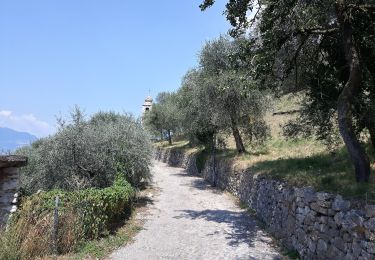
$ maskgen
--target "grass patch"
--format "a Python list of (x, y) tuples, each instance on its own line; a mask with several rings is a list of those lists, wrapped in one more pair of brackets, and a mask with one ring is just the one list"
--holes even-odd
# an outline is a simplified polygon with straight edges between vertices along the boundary
[(100, 239), (86, 242), (81, 244), (74, 255), (63, 256), (59, 259), (102, 259), (118, 248), (122, 246), (131, 241), (134, 236), (142, 229), (141, 225), (136, 221), (133, 214), (132, 218), (122, 227), (114, 234)]
[(369, 143), (365, 148), (370, 158), (372, 169), (371, 175), (369, 183), (361, 184), (356, 183), (354, 169), (346, 149), (343, 145), (332, 151), (328, 151), (324, 145), (312, 138), (288, 140), (276, 135), (261, 146), (253, 147), (247, 147), (247, 153), (238, 155), (233, 141), (228, 139), (228, 149), (218, 151), (216, 156), (220, 159), (230, 160), (236, 165), (244, 169), (249, 169), (253, 172), (263, 174), (271, 178), (282, 180), (294, 186), (312, 186), (319, 191), (325, 191), (340, 194), (347, 198), (362, 199), (367, 200), (368, 203), (375, 203), (375, 151)]
[[(366, 199), (368, 202), (375, 203), (375, 187), (374, 168), (373, 166), (370, 182), (365, 184), (358, 184), (355, 180), (354, 170), (345, 147), (341, 147), (333, 152), (326, 151), (314, 153), (308, 156), (304, 156), (302, 152), (300, 156), (288, 157), (271, 158), (255, 162), (249, 167), (252, 171), (265, 174), (268, 176), (285, 181), (292, 185), (299, 186), (304, 186), (309, 185), (314, 187), (318, 190), (338, 193), (349, 198)], [(372, 163), (375, 157), (373, 152), (368, 148)], [(294, 147), (287, 144), (288, 149), (294, 149), (299, 146), (296, 143)], [(278, 149), (283, 148), (283, 146), (279, 146)]]
[[(363, 184), (356, 183), (354, 169), (346, 149), (343, 145), (332, 151), (328, 151), (324, 145), (313, 139), (306, 139), (286, 140), (280, 137), (275, 137), (261, 146), (255, 147), (247, 147), (247, 153), (239, 155), (233, 145), (228, 146), (227, 150), (218, 150), (216, 153), (217, 159), (230, 160), (244, 169), (249, 168), (252, 172), (263, 174), (271, 178), (278, 179), (295, 186), (312, 186), (319, 191), (325, 191), (340, 194), (347, 198), (362, 199), (367, 200), (368, 203), (375, 203), (375, 152), (371, 145), (366, 145), (366, 150), (372, 164), (372, 171), (369, 183)], [(203, 168), (205, 163), (211, 153), (205, 150), (197, 153), (197, 165), (200, 172)]]
[(283, 253), (285, 255), (283, 256), (287, 256), (290, 259), (300, 259), (300, 253), (299, 255), (298, 251), (294, 250), (288, 250)]
[(248, 208), (247, 204), (241, 201), (240, 201), (238, 206), (242, 209), (247, 209)]

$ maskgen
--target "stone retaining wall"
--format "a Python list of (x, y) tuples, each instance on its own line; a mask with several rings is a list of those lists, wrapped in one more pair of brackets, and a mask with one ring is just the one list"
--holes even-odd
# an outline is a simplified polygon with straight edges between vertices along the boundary
[(16, 168), (7, 168), (3, 169), (0, 169), (0, 227), (5, 224), (11, 212), (14, 212), (17, 208), (16, 204), (18, 195), (19, 178), (18, 169)]
[(311, 187), (292, 187), (280, 181), (269, 179), (247, 170), (240, 169), (232, 164), (228, 159), (215, 162), (215, 172), (212, 157), (207, 161), (202, 173), (198, 172), (194, 155), (190, 154), (185, 156), (183, 152), (178, 150), (168, 150), (156, 149), (155, 158), (171, 165), (186, 168), (188, 173), (194, 175), (202, 177), (212, 184), (235, 195), (252, 209), (256, 211), (257, 217), (264, 222), (269, 232), (282, 241), (286, 247), (297, 250), (303, 259), (375, 259), (375, 205), (368, 205), (360, 201), (349, 201), (344, 199), (339, 195), (322, 192), (317, 192)]
[(17, 207), (18, 194), (19, 182), (19, 172), (18, 168), (27, 165), (27, 157), (14, 155), (9, 155), (5, 156), (1, 155), (0, 158), (0, 228), (4, 226), (9, 217), (10, 214), (16, 211)]

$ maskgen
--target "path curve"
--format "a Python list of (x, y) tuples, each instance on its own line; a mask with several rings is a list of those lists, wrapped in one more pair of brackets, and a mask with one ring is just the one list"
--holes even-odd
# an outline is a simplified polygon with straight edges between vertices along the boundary
[(160, 191), (151, 205), (147, 219), (142, 231), (136, 235), (134, 242), (116, 251), (111, 255), (110, 259), (202, 259), (282, 259), (277, 250), (272, 244), (272, 239), (265, 234), (257, 225), (256, 220), (248, 216), (245, 210), (239, 208), (227, 194), (213, 189), (203, 179), (188, 175), (184, 169), (168, 167), (165, 163), (155, 161), (152, 169), (155, 185)]

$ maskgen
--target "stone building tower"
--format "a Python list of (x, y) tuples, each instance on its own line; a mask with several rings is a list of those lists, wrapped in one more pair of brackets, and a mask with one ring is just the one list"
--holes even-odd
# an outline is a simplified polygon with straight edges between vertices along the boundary
[(152, 106), (152, 104), (153, 100), (151, 96), (147, 96), (149, 97), (146, 97), (144, 104), (142, 105), (143, 113), (147, 111), (151, 110)]

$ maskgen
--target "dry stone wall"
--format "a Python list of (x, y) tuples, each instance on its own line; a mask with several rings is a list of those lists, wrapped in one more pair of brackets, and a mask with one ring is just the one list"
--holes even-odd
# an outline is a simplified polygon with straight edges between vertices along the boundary
[(5, 225), (8, 218), (10, 214), (16, 211), (17, 207), (18, 194), (19, 182), (19, 172), (18, 168), (27, 165), (27, 157), (12, 155), (7, 156), (0, 156), (0, 228)]
[(15, 211), (17, 208), (16, 204), (18, 195), (17, 193), (19, 185), (19, 176), (17, 168), (8, 168), (4, 169), (0, 169), (0, 227), (5, 224), (8, 218), (10, 213)]
[(211, 157), (207, 162), (201, 174), (197, 171), (195, 155), (184, 156), (183, 151), (156, 149), (155, 158), (167, 163), (172, 166), (177, 166), (186, 168), (189, 174), (200, 176), (221, 189), (229, 191), (255, 211), (258, 218), (265, 223), (266, 227), (272, 234), (283, 242), (286, 247), (297, 250), (303, 259), (375, 259), (375, 205), (368, 205), (362, 201), (349, 201), (339, 195), (322, 192), (317, 192), (311, 187), (292, 187), (280, 181), (267, 178), (249, 171), (237, 168), (228, 160), (215, 161), (215, 168)]

